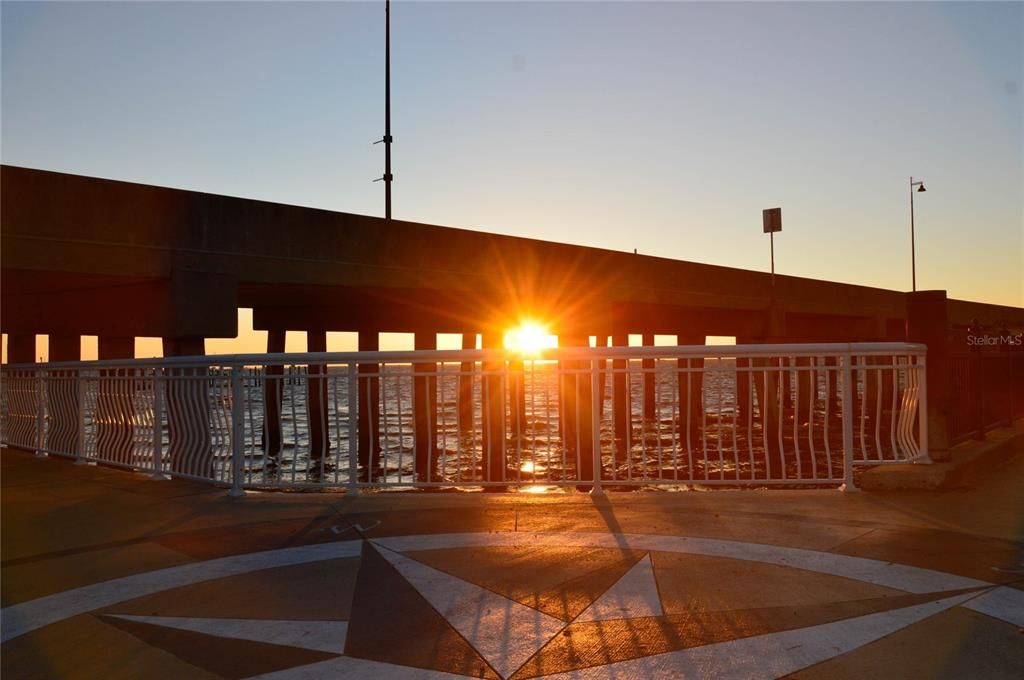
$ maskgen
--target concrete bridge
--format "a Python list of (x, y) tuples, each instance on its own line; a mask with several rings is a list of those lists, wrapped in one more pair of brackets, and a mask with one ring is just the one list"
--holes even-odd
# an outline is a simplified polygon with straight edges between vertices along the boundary
[(655, 334), (676, 335), (679, 344), (703, 344), (707, 335), (735, 336), (740, 343), (913, 341), (928, 345), (929, 439), (932, 456), (940, 458), (950, 443), (973, 427), (1021, 415), (1021, 357), (1004, 346), (984, 347), (984, 353), (1010, 359), (1009, 370), (989, 371), (1009, 403), (1004, 412), (970, 415), (960, 403), (956, 357), (967, 357), (966, 331), (1009, 337), (1024, 330), (1024, 309), (952, 300), (942, 291), (902, 292), (803, 278), (764, 273), (451, 228), (8, 166), (2, 166), (2, 323), (11, 362), (32, 362), (35, 334), (49, 334), (51, 360), (78, 360), (80, 335), (99, 335), (99, 359), (131, 358), (136, 336), (163, 337), (165, 356), (202, 355), (204, 338), (237, 336), (237, 308), (253, 308), (255, 328), (269, 331), (267, 352), (283, 352), (286, 330), (307, 330), (309, 351), (325, 351), (327, 331), (358, 331), (360, 350), (377, 350), (379, 332), (414, 332), (416, 349), (434, 349), (437, 333), (463, 333), (464, 346), (500, 347), (503, 331), (522, 317), (546, 319), (563, 346), (586, 346), (589, 335), (614, 345), (627, 345), (628, 334), (641, 334), (649, 345)]

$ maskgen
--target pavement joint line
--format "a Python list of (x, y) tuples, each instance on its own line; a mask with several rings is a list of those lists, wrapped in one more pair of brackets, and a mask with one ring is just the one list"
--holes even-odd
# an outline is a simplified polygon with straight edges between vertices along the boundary
[[(104, 543), (83, 546), (45, 553), (41, 553), (0, 561), (0, 568), (6, 568), (41, 561), (74, 555), (83, 555), (92, 552), (148, 543), (158, 543), (161, 539), (186, 536), (201, 532), (216, 531), (240, 531), (248, 528), (297, 521), (305, 518), (300, 517), (241, 522), (229, 524), (178, 530), (164, 533), (148, 534), (139, 537)], [(328, 516), (319, 515), (312, 518), (312, 522)]]
[(852, 542), (861, 540), (863, 538), (875, 532), (877, 529), (872, 528), (854, 537), (841, 541), (837, 544), (828, 548), (828, 552), (837, 552), (842, 548)]
[(155, 541), (153, 537), (141, 537), (136, 538), (78, 547), (27, 556), (6, 559), (0, 562), (0, 569), (18, 566), (25, 564), (68, 556), (85, 554), (98, 551), (131, 546)]
[[(878, 495), (872, 494), (872, 499), (876, 500), (890, 509), (910, 516), (926, 523), (930, 524), (938, 530), (950, 531), (956, 533), (976, 535), (976, 532), (962, 526), (933, 517), (912, 509), (901, 506), (884, 497)], [(897, 528), (914, 528), (904, 525), (896, 525)]]

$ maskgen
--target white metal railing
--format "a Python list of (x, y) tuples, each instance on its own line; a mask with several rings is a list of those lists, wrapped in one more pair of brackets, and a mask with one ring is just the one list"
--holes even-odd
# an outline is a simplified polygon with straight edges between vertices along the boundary
[(622, 487), (702, 485), (755, 486), (852, 485), (854, 465), (927, 461), (925, 347), (902, 343), (563, 348), (530, 359), (500, 350), (273, 354), (4, 365), (0, 393), (0, 443), (59, 456), (227, 485), (237, 494), (247, 487), (364, 489), (436, 486), (497, 487), (547, 485)]

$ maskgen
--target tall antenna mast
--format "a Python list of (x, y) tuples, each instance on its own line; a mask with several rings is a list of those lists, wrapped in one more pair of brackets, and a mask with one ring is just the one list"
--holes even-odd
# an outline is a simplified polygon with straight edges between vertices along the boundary
[(385, 184), (385, 219), (390, 220), (392, 215), (391, 204), (391, 185), (393, 177), (391, 171), (391, 146), (392, 140), (390, 118), (390, 0), (385, 0), (385, 133), (383, 138), (374, 144), (383, 142), (385, 146), (385, 169), (383, 177), (373, 181), (383, 180)]
[(389, 221), (392, 215), (391, 206), (391, 185), (392, 181), (391, 164), (391, 145), (392, 141), (391, 132), (390, 105), (390, 0), (385, 0), (386, 27), (385, 36), (385, 134), (384, 138), (385, 148), (385, 172), (384, 176), (385, 188), (385, 216)]

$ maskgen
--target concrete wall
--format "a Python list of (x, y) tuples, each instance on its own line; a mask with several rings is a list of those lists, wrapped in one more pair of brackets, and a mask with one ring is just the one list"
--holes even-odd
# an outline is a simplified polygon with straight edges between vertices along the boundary
[[(766, 273), (443, 227), (36, 170), (3, 166), (0, 211), (2, 326), (7, 333), (182, 338), (235, 337), (237, 307), (252, 307), (257, 329), (498, 333), (520, 317), (543, 318), (562, 336), (642, 334), (729, 335), (768, 341), (824, 341), (905, 339), (908, 296), (902, 292), (777, 275), (774, 290)], [(984, 323), (1024, 326), (1024, 310), (949, 300), (948, 322), (955, 325), (979, 319)]]

